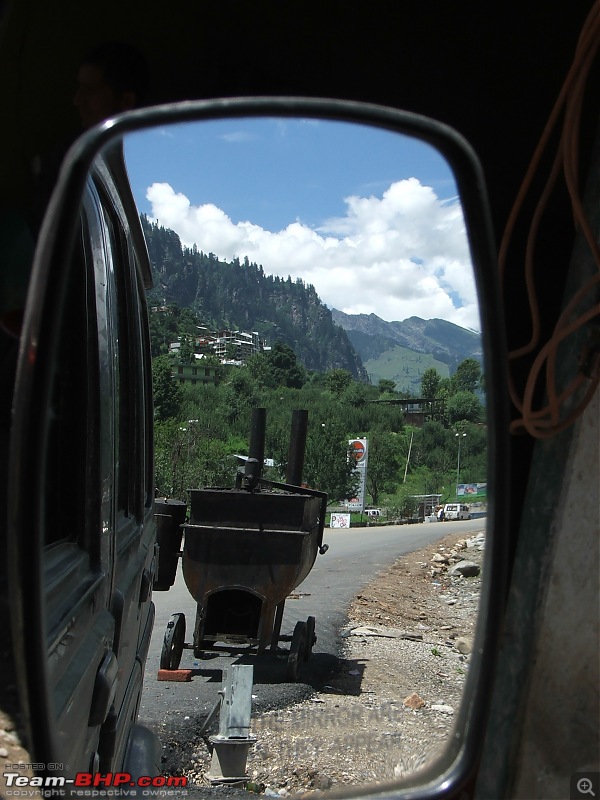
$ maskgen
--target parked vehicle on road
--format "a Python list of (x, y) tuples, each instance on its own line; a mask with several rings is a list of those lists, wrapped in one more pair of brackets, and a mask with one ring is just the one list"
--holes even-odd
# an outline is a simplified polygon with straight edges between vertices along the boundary
[(456, 504), (446, 504), (444, 507), (444, 520), (463, 520), (470, 519), (471, 517), (469, 506), (455, 503)]
[(377, 508), (368, 508), (366, 509), (365, 510), (365, 514), (370, 517), (378, 517), (382, 516), (382, 512), (381, 509)]

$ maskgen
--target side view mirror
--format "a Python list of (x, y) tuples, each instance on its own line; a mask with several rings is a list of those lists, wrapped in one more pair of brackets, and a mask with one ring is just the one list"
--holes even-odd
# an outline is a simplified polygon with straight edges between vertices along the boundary
[[(464, 277), (475, 285), (479, 307), (483, 358), (487, 444), (487, 538), (476, 636), (456, 725), (442, 755), (424, 772), (386, 787), (386, 797), (456, 797), (477, 761), (482, 743), (505, 589), (507, 468), (505, 348), (495, 253), (484, 179), (476, 157), (464, 138), (445, 125), (417, 115), (362, 103), (302, 98), (235, 98), (180, 103), (126, 112), (81, 135), (68, 153), (44, 220), (36, 251), (20, 347), (10, 459), (8, 573), (15, 666), (33, 763), (69, 765), (69, 774), (79, 771), (146, 773), (160, 763), (155, 742), (142, 735), (147, 756), (132, 761), (139, 726), (136, 720), (157, 601), (140, 594), (140, 581), (155, 577), (158, 554), (153, 510), (154, 488), (152, 391), (148, 315), (144, 293), (152, 284), (152, 270), (140, 221), (140, 185), (132, 188), (131, 142), (146, 134), (236, 122), (254, 124), (263, 120), (338, 125), (423, 142), (437, 152), (450, 168), (459, 197), (473, 273)], [(448, 471), (452, 492), (459, 492), (461, 451), (452, 434)], [(380, 788), (361, 787), (362, 797), (381, 795)], [(424, 516), (435, 517), (431, 500), (423, 500)]]

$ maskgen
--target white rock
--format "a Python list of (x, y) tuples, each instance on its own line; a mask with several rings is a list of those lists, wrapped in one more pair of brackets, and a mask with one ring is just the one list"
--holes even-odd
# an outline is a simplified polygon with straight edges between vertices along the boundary
[(449, 715), (454, 714), (454, 709), (450, 706), (443, 704), (432, 704), (431, 709), (440, 713), (449, 714)]
[(345, 638), (350, 636), (365, 637), (380, 637), (394, 639), (408, 639), (418, 641), (422, 641), (423, 635), (383, 626), (360, 626), (355, 628), (347, 629), (340, 635)]
[(454, 643), (456, 648), (461, 654), (466, 655), (472, 652), (473, 645), (473, 641), (472, 637), (458, 637)]
[(465, 577), (474, 577), (480, 574), (480, 568), (477, 564), (465, 560), (460, 562), (451, 568), (449, 572), (450, 575), (461, 575)]

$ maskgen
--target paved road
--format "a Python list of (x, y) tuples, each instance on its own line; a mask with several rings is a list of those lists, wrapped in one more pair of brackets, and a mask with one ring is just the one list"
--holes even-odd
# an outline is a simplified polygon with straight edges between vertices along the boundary
[(311, 615), (316, 617), (318, 639), (311, 659), (302, 666), (299, 683), (288, 684), (285, 674), (286, 660), (271, 656), (244, 658), (221, 655), (211, 655), (198, 661), (191, 650), (184, 650), (180, 667), (194, 669), (192, 681), (184, 683), (157, 681), (160, 653), (166, 624), (173, 613), (184, 612), (187, 624), (186, 642), (191, 641), (195, 614), (195, 604), (179, 572), (173, 588), (167, 592), (155, 592), (156, 620), (146, 668), (145, 683), (139, 718), (159, 730), (164, 723), (170, 731), (176, 731), (180, 726), (198, 728), (217, 699), (224, 666), (233, 663), (253, 663), (254, 669), (255, 711), (282, 706), (306, 696), (323, 682), (336, 662), (339, 645), (339, 632), (345, 621), (346, 610), (352, 598), (382, 570), (403, 554), (419, 549), (451, 533), (471, 533), (482, 529), (485, 524), (484, 518), (466, 521), (381, 527), (353, 528), (349, 530), (326, 529), (324, 539), (329, 546), (328, 553), (318, 556), (311, 573), (287, 601), (281, 634), (291, 633), (296, 622)]

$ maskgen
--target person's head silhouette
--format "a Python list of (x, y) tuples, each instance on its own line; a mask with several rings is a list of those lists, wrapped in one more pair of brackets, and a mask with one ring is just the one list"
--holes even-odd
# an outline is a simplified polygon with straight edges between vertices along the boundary
[(81, 61), (77, 77), (77, 88), (73, 101), (79, 112), (82, 127), (86, 129), (117, 113), (133, 108), (143, 103), (147, 91), (148, 81), (148, 70), (145, 58), (137, 49), (127, 43), (113, 42), (99, 45), (90, 50)]

